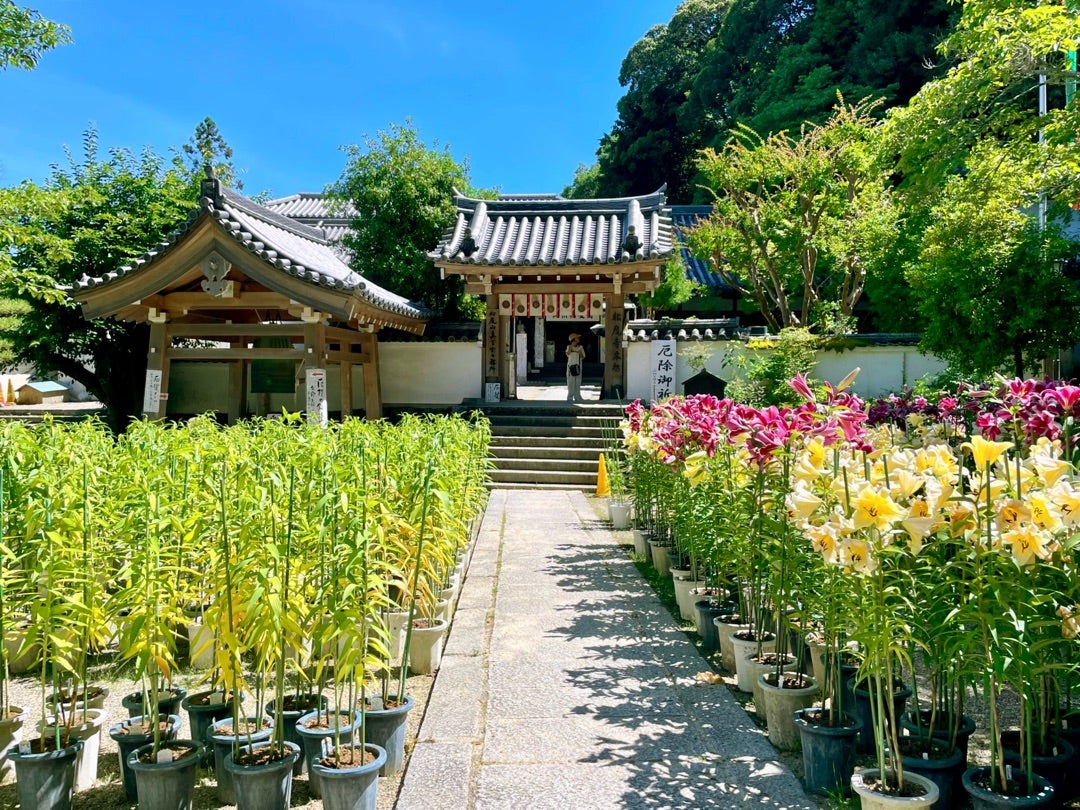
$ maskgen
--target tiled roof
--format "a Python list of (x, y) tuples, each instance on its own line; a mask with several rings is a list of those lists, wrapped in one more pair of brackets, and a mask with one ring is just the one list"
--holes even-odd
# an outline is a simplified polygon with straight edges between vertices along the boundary
[[(430, 256), (435, 261), (480, 265), (552, 266), (614, 264), (653, 259), (661, 261), (673, 250), (671, 219), (662, 188), (654, 194), (638, 197), (608, 199), (574, 200), (555, 195), (506, 195), (494, 200), (479, 200), (456, 194), (457, 219)], [(628, 250), (627, 239), (631, 227), (638, 243)]]
[(330, 242), (340, 242), (356, 213), (352, 206), (347, 204), (345, 210), (340, 212), (332, 209), (329, 198), (321, 193), (303, 192), (296, 194), (268, 201), (262, 205), (266, 208), (278, 214), (311, 226), (320, 228)]
[(660, 321), (644, 319), (631, 321), (626, 325), (625, 336), (629, 342), (648, 342), (652, 340), (667, 339), (711, 341), (726, 340), (736, 337), (739, 330), (739, 322), (737, 318), (730, 319), (694, 320), (679, 320), (665, 319)]
[(692, 281), (702, 285), (711, 290), (723, 294), (733, 294), (734, 290), (719, 274), (710, 268), (708, 261), (693, 256), (686, 246), (686, 231), (696, 226), (700, 220), (709, 216), (712, 212), (712, 207), (708, 205), (672, 205), (670, 209), (675, 236), (688, 277)]
[(338, 254), (337, 247), (321, 228), (305, 224), (276, 212), (220, 185), (214, 178), (215, 193), (207, 195), (208, 181), (204, 181), (204, 195), (200, 202), (200, 210), (193, 214), (185, 224), (167, 239), (130, 264), (101, 277), (84, 276), (73, 285), (75, 290), (97, 287), (134, 273), (153, 262), (174, 244), (205, 214), (209, 214), (223, 231), (252, 253), (282, 272), (309, 283), (353, 294), (375, 308), (410, 318), (425, 319), (431, 315), (427, 309), (368, 281), (352, 270)]

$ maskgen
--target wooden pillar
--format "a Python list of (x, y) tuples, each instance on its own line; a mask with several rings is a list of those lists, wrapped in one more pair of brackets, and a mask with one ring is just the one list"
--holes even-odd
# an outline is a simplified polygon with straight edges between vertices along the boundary
[(509, 345), (512, 338), (511, 329), (512, 317), (499, 315), (498, 342), (498, 355), (497, 360), (499, 372), (498, 377), (501, 387), (500, 399), (507, 399), (512, 388), (510, 376), (514, 373), (514, 369), (509, 367)]
[(237, 360), (229, 362), (228, 397), (228, 407), (227, 416), (228, 424), (236, 424), (242, 416), (245, 390), (244, 379), (244, 360)]
[[(343, 360), (340, 364), (339, 381), (340, 379), (340, 406), (342, 419), (352, 415), (352, 370), (353, 364), (347, 360)], [(349, 347), (343, 346), (343, 350)]]
[(149, 318), (150, 322), (150, 331), (142, 413), (144, 417), (154, 420), (164, 418), (167, 406), (168, 390), (168, 372), (169, 368), (168, 347), (171, 341), (165, 314), (151, 309)]
[(378, 419), (382, 417), (381, 387), (379, 376), (379, 368), (377, 335), (373, 332), (362, 335), (361, 344), (365, 358), (363, 365), (364, 402), (366, 418), (371, 419)]
[(623, 335), (626, 323), (624, 304), (624, 295), (619, 292), (605, 294), (606, 305), (605, 322), (605, 355), (604, 376), (601, 397), (606, 399), (611, 398), (625, 398), (626, 384), (625, 351), (623, 344)]

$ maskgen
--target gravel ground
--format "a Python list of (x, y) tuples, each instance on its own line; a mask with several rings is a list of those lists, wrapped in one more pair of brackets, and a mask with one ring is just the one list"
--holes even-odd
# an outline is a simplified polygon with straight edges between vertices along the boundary
[[(97, 781), (93, 787), (75, 795), (71, 810), (125, 810), (138, 807), (137, 803), (129, 802), (124, 795), (116, 744), (108, 735), (109, 728), (129, 715), (120, 702), (124, 696), (138, 690), (138, 684), (128, 678), (118, 677), (110, 662), (94, 667), (93, 682), (110, 688), (110, 694), (105, 703), (106, 717), (101, 739)], [(35, 735), (31, 730), (41, 717), (41, 688), (32, 676), (15, 676), (10, 684), (11, 703), (29, 709), (23, 735), (24, 739)], [(407, 693), (413, 697), (416, 704), (409, 714), (406, 750), (407, 758), (415, 739), (433, 681), (433, 676), (412, 676), (407, 681)], [(200, 769), (195, 791), (194, 810), (207, 810), (234, 806), (222, 804), (217, 797), (215, 776), (212, 770)], [(322, 809), (322, 800), (311, 798), (308, 792), (308, 778), (306, 774), (294, 779), (291, 808), (309, 810)], [(380, 778), (377, 810), (391, 810), (397, 799), (402, 770), (397, 776)], [(199, 683), (202, 672), (184, 671), (173, 682), (191, 693), (205, 689)], [(15, 808), (17, 804), (14, 776), (0, 785), (0, 808)], [(182, 739), (188, 736), (190, 729), (186, 712), (179, 711), (184, 722), (179, 735)], [(254, 710), (254, 702), (248, 701), (244, 708)]]

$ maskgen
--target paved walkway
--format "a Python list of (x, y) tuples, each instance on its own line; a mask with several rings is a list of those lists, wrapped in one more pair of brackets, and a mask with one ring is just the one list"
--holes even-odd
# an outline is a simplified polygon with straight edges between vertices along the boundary
[(447, 645), (396, 806), (398, 810), (462, 810), (654, 808), (815, 808), (763, 735), (723, 686), (694, 686), (694, 675), (708, 667), (653, 593), (583, 493), (494, 490), (490, 498)]

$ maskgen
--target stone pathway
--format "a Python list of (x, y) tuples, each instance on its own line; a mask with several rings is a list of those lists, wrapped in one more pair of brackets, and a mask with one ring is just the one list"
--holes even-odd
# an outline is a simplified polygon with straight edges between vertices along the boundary
[(694, 674), (709, 668), (637, 571), (585, 494), (579, 492), (494, 490), (491, 496), (452, 628), (396, 807), (400, 810), (461, 810), (653, 808), (814, 808), (795, 776), (784, 766), (767, 739), (723, 686), (695, 686)]

